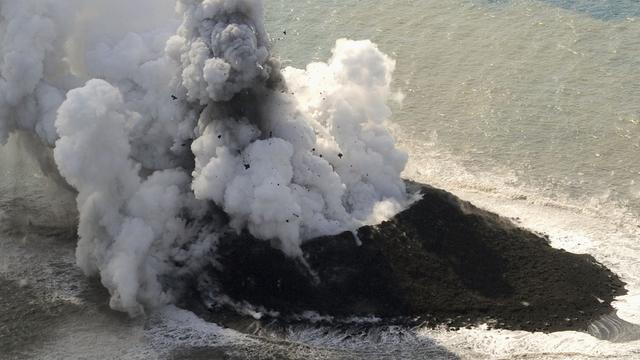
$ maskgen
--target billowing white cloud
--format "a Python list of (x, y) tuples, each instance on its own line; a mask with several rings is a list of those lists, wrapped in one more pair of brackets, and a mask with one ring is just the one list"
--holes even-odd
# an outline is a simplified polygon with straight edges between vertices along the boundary
[(264, 27), (262, 0), (179, 0), (175, 6), (182, 23), (149, 21), (123, 32), (126, 22), (101, 18), (90, 32), (82, 32), (98, 8), (105, 7), (104, 14), (127, 12), (109, 6), (131, 7), (133, 13), (142, 11), (143, 3), (98, 1), (93, 8), (82, 1), (67, 0), (0, 1), (0, 134), (4, 138), (17, 128), (33, 132), (53, 148), (55, 161), (62, 176), (76, 189), (79, 218), (77, 264), (88, 274), (98, 274), (111, 295), (111, 307), (134, 315), (174, 300), (180, 289), (179, 279), (209, 263), (216, 267), (216, 240), (226, 231), (248, 231), (256, 237), (272, 243), (292, 258), (300, 255), (302, 242), (318, 236), (335, 234), (388, 218), (408, 203), (401, 175), (408, 156), (395, 148), (393, 137), (386, 127), (391, 115), (388, 105), (394, 62), (369, 41), (338, 40), (329, 61), (309, 64), (306, 69), (282, 68), (269, 52), (269, 40)]

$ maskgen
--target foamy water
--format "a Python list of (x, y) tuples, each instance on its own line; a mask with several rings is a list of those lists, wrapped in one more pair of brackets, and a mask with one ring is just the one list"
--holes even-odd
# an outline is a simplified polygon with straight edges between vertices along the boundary
[[(548, 235), (554, 246), (578, 253), (588, 253), (620, 275), (630, 292), (613, 303), (622, 319), (640, 324), (640, 74), (640, 4), (633, 1), (429, 1), (357, 1), (353, 0), (299, 1), (272, 0), (267, 3), (268, 26), (275, 44), (274, 50), (286, 63), (302, 66), (312, 60), (325, 59), (337, 37), (370, 38), (398, 61), (396, 75), (395, 134), (401, 146), (411, 154), (406, 177), (447, 189), (482, 207), (511, 218), (520, 225)], [(19, 319), (32, 334), (17, 333), (7, 341), (18, 344), (17, 358), (57, 359), (62, 358), (220, 358), (224, 357), (357, 358), (576, 359), (640, 357), (640, 342), (611, 343), (577, 331), (545, 334), (475, 328), (456, 331), (388, 328), (365, 334), (307, 327), (276, 337), (246, 335), (202, 321), (190, 313), (170, 307), (144, 321), (133, 321), (107, 310), (107, 295), (94, 281), (86, 280), (75, 267), (74, 240), (46, 229), (48, 225), (69, 221), (71, 214), (57, 212), (74, 200), (46, 179), (28, 157), (16, 158), (15, 143), (10, 148), (2, 150), (3, 193), (23, 199), (0, 207), (0, 218), (11, 219), (10, 226), (44, 226), (45, 230), (25, 236), (5, 235), (0, 242), (0, 278), (14, 283), (16, 314), (47, 314)], [(16, 222), (11, 215), (18, 203), (31, 218)]]

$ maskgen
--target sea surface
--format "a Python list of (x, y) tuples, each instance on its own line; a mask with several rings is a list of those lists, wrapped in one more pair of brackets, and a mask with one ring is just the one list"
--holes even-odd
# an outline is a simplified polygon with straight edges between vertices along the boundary
[[(399, 145), (411, 155), (405, 177), (446, 189), (489, 210), (500, 213), (523, 226), (548, 235), (554, 246), (578, 253), (588, 253), (620, 275), (628, 285), (629, 294), (613, 303), (622, 319), (640, 324), (640, 0), (267, 0), (265, 12), (274, 50), (285, 66), (305, 67), (310, 61), (326, 61), (337, 38), (370, 39), (396, 60), (393, 101), (393, 130)], [(601, 341), (586, 333), (568, 332), (548, 334), (493, 330), (482, 327), (456, 330), (383, 328), (362, 332), (309, 326), (291, 329), (286, 334), (240, 333), (200, 320), (188, 312), (170, 307), (146, 320), (132, 320), (108, 310), (106, 295), (96, 280), (85, 279), (74, 266), (74, 227), (73, 198), (64, 188), (44, 175), (17, 136), (0, 152), (0, 221), (4, 225), (0, 241), (0, 359), (222, 359), (226, 358), (407, 359), (640, 359), (640, 340)]]

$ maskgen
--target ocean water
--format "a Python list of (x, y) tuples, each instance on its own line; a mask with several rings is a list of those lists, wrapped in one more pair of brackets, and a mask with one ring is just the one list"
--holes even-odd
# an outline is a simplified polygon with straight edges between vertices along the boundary
[(548, 197), (568, 197), (584, 200), (595, 198), (620, 204), (640, 214), (640, 71), (640, 1), (525, 1), (521, 0), (487, 1), (472, 0), (420, 1), (393, 0), (385, 1), (276, 1), (268, 2), (268, 14), (276, 50), (286, 64), (304, 66), (310, 59), (325, 59), (337, 37), (373, 39), (384, 52), (393, 55), (397, 62), (395, 86), (405, 96), (401, 106), (397, 106), (394, 120), (398, 127), (397, 137), (417, 165), (430, 151), (434, 142), (438, 152), (447, 152), (471, 172), (508, 173), (517, 185), (532, 186)]
[[(393, 130), (400, 146), (411, 155), (405, 177), (439, 186), (481, 206), (511, 218), (523, 226), (549, 235), (554, 246), (578, 253), (590, 253), (627, 281), (629, 293), (614, 303), (622, 319), (640, 324), (640, 53), (640, 2), (633, 0), (384, 0), (267, 0), (266, 15), (275, 50), (284, 65), (301, 67), (313, 60), (327, 60), (336, 38), (370, 39), (396, 60)], [(73, 213), (66, 211), (75, 201), (56, 183), (46, 178), (15, 137), (0, 153), (0, 219), (5, 223), (0, 248), (0, 347), (9, 359), (133, 359), (314, 358), (323, 359), (380, 358), (545, 359), (640, 358), (640, 341), (603, 342), (585, 333), (569, 332), (547, 334), (492, 330), (482, 327), (460, 330), (383, 328), (364, 334), (313, 327), (291, 329), (286, 335), (245, 334), (203, 322), (187, 312), (170, 307), (148, 320), (132, 320), (108, 310), (105, 294), (95, 279), (85, 279), (74, 266)]]

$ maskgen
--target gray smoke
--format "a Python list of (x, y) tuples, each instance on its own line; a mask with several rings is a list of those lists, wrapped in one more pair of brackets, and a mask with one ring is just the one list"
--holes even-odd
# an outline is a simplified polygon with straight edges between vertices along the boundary
[[(215, 261), (216, 240), (227, 231), (248, 231), (256, 237), (270, 242), (292, 257), (301, 256), (300, 244), (313, 237), (335, 234), (389, 218), (408, 204), (408, 200), (401, 176), (408, 156), (397, 149), (386, 125), (391, 115), (387, 105), (394, 62), (369, 41), (339, 40), (327, 63), (312, 63), (305, 69), (281, 68), (269, 51), (269, 39), (264, 27), (262, 0), (179, 0), (176, 6), (181, 25), (167, 19), (167, 25), (123, 32), (121, 25), (112, 27), (103, 19), (102, 33), (81, 32), (93, 18), (92, 5), (73, 0), (4, 0), (1, 4), (0, 134), (3, 138), (16, 129), (31, 131), (52, 148), (58, 171), (76, 191), (79, 216), (77, 263), (89, 275), (98, 275), (111, 295), (111, 307), (134, 314), (174, 301), (179, 289), (176, 279)], [(140, 11), (145, 1), (133, 4), (119, 1), (113, 5)], [(108, 1), (97, 1), (93, 6), (109, 8)]]

